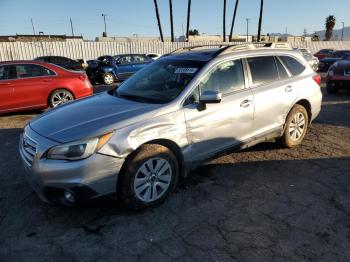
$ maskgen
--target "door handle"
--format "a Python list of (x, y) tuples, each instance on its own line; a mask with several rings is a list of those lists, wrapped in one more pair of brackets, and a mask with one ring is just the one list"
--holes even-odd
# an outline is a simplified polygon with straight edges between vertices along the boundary
[(48, 82), (52, 81), (52, 79), (43, 79), (43, 82)]
[(293, 89), (294, 88), (290, 85), (289, 85), (285, 87), (285, 91), (287, 92), (291, 92)]
[(252, 100), (247, 99), (245, 100), (240, 103), (240, 107), (244, 107), (245, 108), (249, 106), (250, 106), (250, 105), (252, 102)]
[(12, 85), (12, 83), (7, 83), (9, 82), (5, 83), (0, 83), (0, 85), (4, 85), (9, 86), (7, 85)]

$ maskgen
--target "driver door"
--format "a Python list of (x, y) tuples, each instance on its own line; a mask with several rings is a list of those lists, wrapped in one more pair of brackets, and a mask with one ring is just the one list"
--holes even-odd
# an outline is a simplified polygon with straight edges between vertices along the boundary
[[(184, 107), (184, 112), (186, 123), (188, 140), (190, 141), (190, 153), (193, 161), (206, 159), (221, 151), (240, 144), (240, 143), (250, 137), (254, 111), (254, 106), (253, 95), (250, 89), (246, 87), (242, 61), (239, 59), (224, 62), (217, 65), (208, 72), (201, 81), (199, 85), (189, 98), (190, 102)], [(214, 91), (219, 91), (222, 95), (222, 99), (220, 103), (207, 104), (203, 107), (199, 105), (198, 99), (202, 93), (209, 90)]]

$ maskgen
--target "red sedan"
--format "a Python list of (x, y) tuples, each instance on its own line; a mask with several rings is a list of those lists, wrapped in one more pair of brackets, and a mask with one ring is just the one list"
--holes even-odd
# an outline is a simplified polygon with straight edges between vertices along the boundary
[(48, 63), (36, 61), (13, 61), (9, 62), (0, 62), (0, 114), (15, 111), (34, 109), (43, 109), (49, 106), (54, 107), (69, 101), (92, 95), (93, 89), (85, 73), (86, 72), (74, 72)]

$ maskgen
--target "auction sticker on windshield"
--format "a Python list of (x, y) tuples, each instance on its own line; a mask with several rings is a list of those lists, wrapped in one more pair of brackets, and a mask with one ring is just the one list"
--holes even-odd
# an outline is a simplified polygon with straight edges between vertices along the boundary
[(177, 74), (193, 74), (199, 69), (197, 68), (177, 68), (174, 73)]

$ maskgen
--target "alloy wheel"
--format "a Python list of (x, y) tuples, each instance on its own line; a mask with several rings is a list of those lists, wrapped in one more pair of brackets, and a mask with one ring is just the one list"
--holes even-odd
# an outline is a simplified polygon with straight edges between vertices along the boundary
[(291, 123), (290, 121), (289, 130), (289, 135), (292, 141), (296, 141), (300, 139), (305, 131), (305, 118), (303, 114), (299, 112), (293, 116)]
[(172, 169), (170, 164), (167, 160), (163, 158), (158, 157), (149, 159), (143, 163), (137, 172), (134, 181), (134, 191), (136, 195), (141, 201), (148, 202), (152, 202), (158, 199), (166, 192), (170, 185), (172, 178)]
[(52, 103), (53, 107), (55, 107), (62, 104), (67, 102), (73, 100), (73, 97), (71, 93), (67, 91), (62, 90), (62, 91), (55, 93), (52, 97)]

